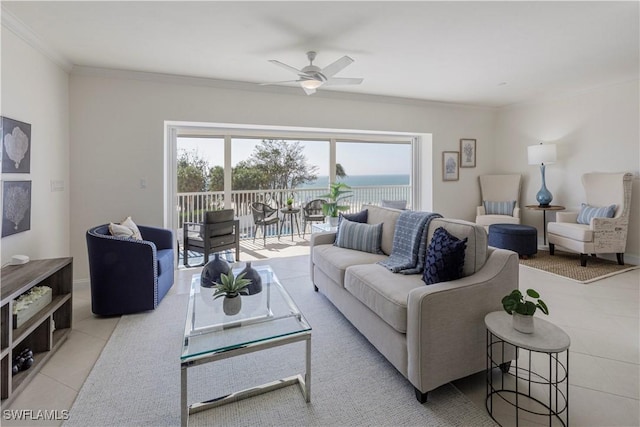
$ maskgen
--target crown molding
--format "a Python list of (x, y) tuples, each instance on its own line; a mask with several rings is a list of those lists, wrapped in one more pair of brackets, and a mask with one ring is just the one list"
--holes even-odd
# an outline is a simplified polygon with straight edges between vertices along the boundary
[(259, 85), (255, 83), (199, 77), (139, 71), (106, 68), (74, 65), (71, 73), (72, 75), (135, 80), (168, 84), (177, 84), (210, 87), (229, 90), (239, 90), (255, 92), (297, 96), (308, 98), (370, 102), (419, 106), (434, 106), (442, 108), (463, 108), (490, 111), (495, 111), (498, 107), (491, 106), (457, 103), (380, 95), (328, 90), (319, 90), (310, 97), (297, 87), (274, 85)]
[(72, 63), (50, 46), (48, 45), (35, 33), (25, 24), (3, 6), (0, 8), (1, 22), (2, 27), (8, 29), (25, 42), (67, 72), (71, 72), (73, 65)]

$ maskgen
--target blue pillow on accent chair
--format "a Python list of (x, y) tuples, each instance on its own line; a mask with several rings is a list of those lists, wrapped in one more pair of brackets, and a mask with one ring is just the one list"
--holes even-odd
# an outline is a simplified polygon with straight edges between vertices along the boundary
[(488, 201), (484, 200), (483, 203), (485, 210), (485, 215), (505, 215), (512, 216), (516, 204), (516, 200), (506, 201)]
[(110, 232), (108, 223), (89, 229), (86, 233), (90, 278), (92, 312), (97, 315), (109, 316), (133, 313), (155, 309), (174, 283), (174, 267), (175, 255), (173, 247), (175, 243), (172, 230), (146, 226), (137, 226), (141, 235), (142, 241), (132, 237), (114, 236)]
[(427, 249), (427, 254), (423, 276), (423, 280), (427, 285), (454, 280), (458, 279), (462, 277), (467, 239), (461, 240), (452, 235), (442, 227), (440, 227), (435, 230), (430, 243)]
[(577, 223), (589, 225), (592, 218), (598, 217), (601, 218), (613, 218), (615, 214), (616, 206), (617, 205), (613, 204), (608, 206), (600, 207), (591, 206), (587, 204), (582, 203), (580, 212), (577, 219)]

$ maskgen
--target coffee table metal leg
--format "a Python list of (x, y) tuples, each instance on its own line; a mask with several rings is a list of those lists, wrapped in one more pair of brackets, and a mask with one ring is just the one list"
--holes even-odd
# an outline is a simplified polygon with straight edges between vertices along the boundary
[[(181, 427), (187, 427), (189, 415), (195, 413), (251, 397), (294, 384), (299, 385), (306, 402), (310, 402), (311, 374), (311, 333), (300, 334), (302, 335), (283, 337), (268, 343), (247, 346), (232, 350), (212, 356), (203, 357), (198, 360), (186, 362), (181, 365)], [(300, 374), (282, 379), (202, 402), (195, 403), (190, 405), (187, 402), (187, 371), (188, 367), (249, 353), (263, 349), (275, 347), (301, 341), (306, 341), (306, 363), (304, 376)]]

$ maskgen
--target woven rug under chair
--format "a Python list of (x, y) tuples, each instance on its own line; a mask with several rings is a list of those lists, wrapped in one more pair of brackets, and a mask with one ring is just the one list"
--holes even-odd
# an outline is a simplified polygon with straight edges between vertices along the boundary
[(590, 283), (608, 277), (638, 268), (638, 266), (628, 264), (620, 265), (617, 262), (599, 257), (589, 256), (586, 267), (580, 266), (580, 255), (576, 253), (563, 252), (556, 249), (553, 256), (550, 255), (548, 250), (538, 250), (537, 254), (529, 257), (528, 259), (520, 259), (520, 264), (528, 267), (537, 269), (570, 279), (580, 283)]

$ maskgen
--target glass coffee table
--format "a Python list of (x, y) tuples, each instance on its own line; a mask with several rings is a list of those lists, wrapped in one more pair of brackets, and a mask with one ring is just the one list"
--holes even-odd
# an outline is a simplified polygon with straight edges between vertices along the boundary
[[(213, 300), (214, 288), (204, 288), (200, 286), (200, 274), (193, 275), (185, 325), (181, 364), (181, 425), (187, 427), (189, 414), (198, 412), (298, 383), (306, 402), (310, 402), (311, 350), (311, 327), (269, 266), (253, 266), (259, 273), (262, 279), (262, 291), (254, 295), (242, 296), (242, 308), (237, 315), (225, 315), (222, 308), (222, 298)], [(306, 340), (306, 364), (304, 375), (300, 374), (203, 402), (187, 404), (187, 369), (199, 365), (292, 343)], [(239, 274), (242, 269), (234, 269), (234, 275)]]

